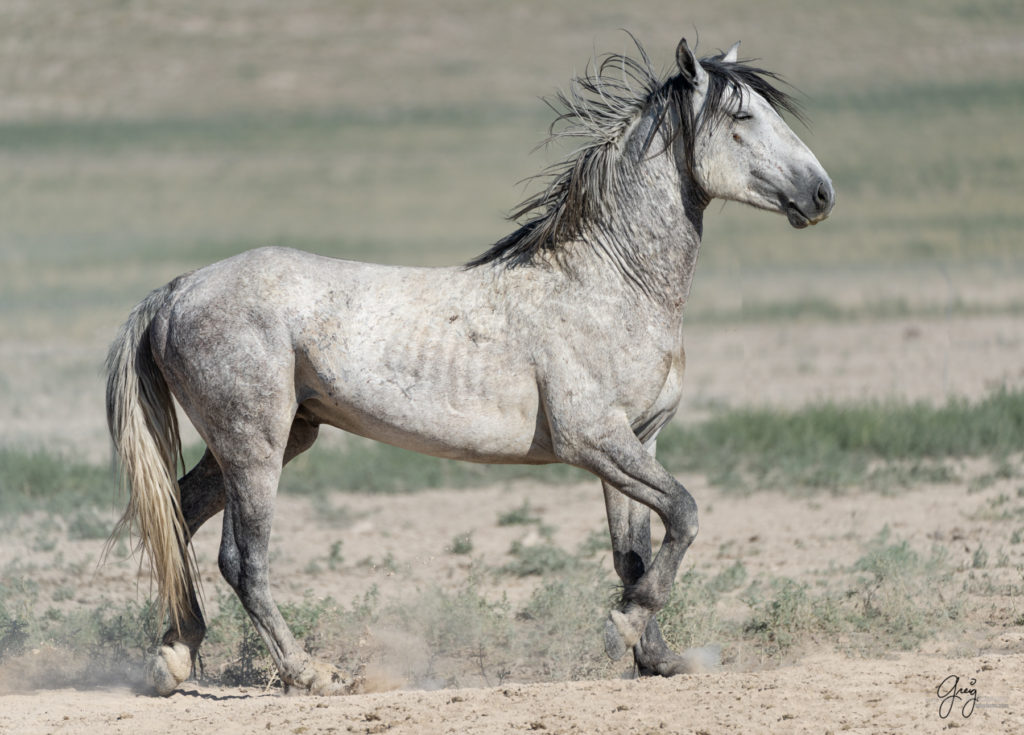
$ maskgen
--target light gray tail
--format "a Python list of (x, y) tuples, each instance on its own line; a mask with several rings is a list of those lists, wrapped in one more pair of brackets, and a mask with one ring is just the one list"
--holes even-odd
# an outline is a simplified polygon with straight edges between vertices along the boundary
[(177, 418), (170, 390), (152, 355), (150, 344), (150, 325), (157, 311), (175, 287), (177, 280), (154, 291), (133, 310), (111, 347), (107, 360), (106, 406), (108, 425), (119, 463), (122, 486), (129, 490), (128, 505), (111, 538), (127, 527), (138, 539), (147, 556), (158, 587), (159, 599), (176, 629), (191, 612), (190, 597), (193, 579), (198, 579), (194, 561), (187, 552), (189, 535), (182, 513), (177, 471), (182, 458)]

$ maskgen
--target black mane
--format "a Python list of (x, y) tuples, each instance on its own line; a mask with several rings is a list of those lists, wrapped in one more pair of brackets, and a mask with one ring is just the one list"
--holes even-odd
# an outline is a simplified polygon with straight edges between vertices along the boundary
[(553, 101), (544, 100), (558, 115), (550, 127), (548, 141), (566, 137), (584, 138), (582, 145), (566, 159), (549, 167), (539, 176), (549, 178), (544, 190), (520, 203), (508, 217), (515, 222), (532, 215), (515, 230), (494, 244), (491, 248), (465, 265), (470, 268), (497, 261), (512, 267), (531, 263), (537, 254), (579, 237), (585, 225), (596, 217), (620, 156), (619, 140), (634, 119), (653, 107), (659, 113), (643, 147), (645, 152), (669, 119), (679, 121), (666, 137), (669, 145), (682, 136), (688, 169), (693, 173), (694, 142), (700, 132), (724, 119), (723, 102), (740, 89), (746, 86), (780, 112), (785, 111), (804, 122), (799, 102), (776, 85), (782, 81), (778, 75), (744, 62), (726, 62), (722, 53), (699, 60), (710, 80), (703, 108), (695, 115), (692, 103), (693, 88), (680, 73), (664, 78), (656, 73), (642, 45), (631, 34), (640, 58), (636, 59), (620, 54), (606, 54), (597, 66), (589, 65), (583, 74), (571, 81), (568, 93), (559, 92)]

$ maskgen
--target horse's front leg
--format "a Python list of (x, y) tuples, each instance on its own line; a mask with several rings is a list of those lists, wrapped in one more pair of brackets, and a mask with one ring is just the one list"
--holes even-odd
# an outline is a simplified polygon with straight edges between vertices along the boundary
[[(651, 564), (652, 552), (649, 508), (631, 499), (606, 481), (602, 481), (612, 545), (614, 567), (625, 588), (629, 589), (637, 583)], [(668, 676), (699, 671), (705, 667), (698, 652), (688, 651), (681, 655), (670, 648), (660, 630), (656, 616), (652, 615), (641, 638), (633, 647), (634, 660), (637, 672), (642, 676)], [(655, 456), (655, 441), (651, 440), (647, 445), (648, 454)]]
[[(675, 577), (684, 555), (698, 532), (697, 507), (691, 494), (659, 464), (632, 432), (627, 423), (609, 428), (599, 436), (581, 440), (560, 448), (566, 459), (597, 474), (605, 482), (616, 563), (625, 584), (621, 606), (611, 612), (605, 631), (605, 650), (611, 658), (618, 659), (632, 648), (641, 652), (641, 661), (652, 664), (656, 672), (658, 663), (667, 664), (664, 674), (678, 673), (667, 655), (659, 662), (659, 655), (669, 652), (654, 621), (649, 636), (645, 637), (657, 611), (667, 602)], [(639, 508), (632, 510), (627, 499), (631, 499), (656, 512), (665, 525), (665, 537), (658, 554), (650, 561), (649, 519)], [(612, 495), (616, 490), (625, 496), (622, 503)], [(651, 655), (649, 663), (644, 655), (649, 648)]]

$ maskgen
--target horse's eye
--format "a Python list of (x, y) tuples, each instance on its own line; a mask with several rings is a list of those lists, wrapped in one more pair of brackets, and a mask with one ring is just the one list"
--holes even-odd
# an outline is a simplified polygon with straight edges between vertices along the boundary
[(744, 111), (738, 111), (731, 116), (736, 121), (740, 122), (752, 119), (752, 115), (748, 112)]

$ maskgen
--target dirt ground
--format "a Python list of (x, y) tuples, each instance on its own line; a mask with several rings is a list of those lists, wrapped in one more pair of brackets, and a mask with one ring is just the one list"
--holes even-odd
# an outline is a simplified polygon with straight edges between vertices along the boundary
[[(1015, 597), (996, 596), (975, 602), (960, 631), (926, 640), (919, 650), (866, 658), (836, 652), (827, 640), (805, 647), (782, 662), (759, 663), (754, 652), (727, 662), (720, 670), (668, 680), (633, 680), (623, 664), (611, 665), (607, 677), (586, 681), (500, 684), (487, 687), (426, 690), (406, 675), (421, 654), (413, 642), (378, 631), (383, 651), (372, 685), (390, 690), (331, 699), (288, 695), (276, 690), (213, 687), (189, 681), (169, 699), (154, 698), (121, 683), (12, 693), (0, 697), (0, 732), (7, 733), (276, 732), (301, 733), (495, 733), (529, 731), (560, 733), (928, 733), (958, 726), (985, 733), (1024, 732), (1020, 684), (1024, 671), (1024, 628), (1005, 622), (1016, 618)], [(351, 601), (375, 585), (383, 599), (405, 599), (429, 587), (456, 588), (470, 573), (473, 561), (495, 568), (508, 561), (513, 542), (534, 543), (535, 526), (498, 525), (495, 518), (526, 503), (551, 531), (551, 542), (570, 551), (604, 526), (603, 505), (596, 482), (557, 487), (520, 483), (478, 490), (439, 490), (399, 496), (336, 494), (324, 503), (290, 496), (279, 498), (272, 552), (272, 579), (280, 602), (312, 595)], [(983, 513), (1001, 495), (1015, 495), (1018, 481), (1003, 478), (976, 492), (966, 493), (963, 483), (924, 485), (890, 495), (854, 492), (837, 497), (761, 492), (745, 497), (713, 487), (700, 476), (686, 479), (702, 510), (702, 530), (683, 565), (713, 574), (740, 559), (752, 578), (768, 574), (806, 580), (854, 562), (866, 543), (886, 526), (916, 549), (945, 546), (955, 573), (949, 580), (950, 594), (959, 594), (978, 547), (1007, 553), (1006, 563), (991, 572), (997, 584), (1017, 582), (1024, 552), (1009, 540), (1013, 525)], [(980, 395), (991, 381), (1009, 380), (1023, 334), (1019, 321), (998, 316), (951, 322), (894, 322), (868, 331), (863, 324), (838, 327), (874, 335), (873, 360), (860, 363), (864, 385), (886, 385), (881, 373), (869, 378), (868, 365), (889, 366), (891, 381), (906, 379), (891, 367), (909, 354), (922, 384), (936, 386), (940, 376), (960, 394)], [(776, 387), (793, 406), (834, 388), (788, 375), (833, 374), (823, 340), (834, 338), (835, 326), (764, 325), (729, 329), (707, 342), (692, 366), (705, 395), (743, 382), (730, 340), (754, 351), (759, 345), (786, 344), (777, 354), (805, 361), (802, 370), (780, 368)], [(93, 563), (103, 542), (60, 539), (57, 549), (31, 550), (36, 526), (28, 518), (0, 548), (0, 568), (15, 560), (39, 566), (43, 588), (75, 587), (70, 604), (93, 607), (111, 599), (144, 599), (148, 591), (130, 560), (113, 561), (69, 579), (76, 559)], [(216, 569), (217, 525), (216, 518), (196, 536), (197, 555), (209, 600), (227, 590)], [(968, 335), (981, 356), (971, 367), (943, 369), (927, 359), (929, 341), (957, 345), (956, 335)], [(514, 605), (525, 602), (537, 578), (503, 578), (488, 583)], [(944, 701), (938, 693), (951, 676), (978, 696)], [(343, 540), (344, 561), (333, 571), (323, 568), (329, 548)], [(957, 468), (963, 478), (982, 476), (989, 469), (983, 459)], [(471, 533), (472, 555), (451, 554), (452, 539)], [(19, 689), (9, 665), (2, 672), (7, 691)], [(55, 552), (68, 563), (46, 567)], [(361, 561), (387, 558), (388, 565)]]
[[(167, 700), (115, 685), (6, 694), (0, 701), (0, 733), (256, 732), (321, 733), (493, 733), (531, 731), (558, 733), (928, 733), (955, 726), (986, 733), (1020, 733), (1024, 725), (1019, 683), (1024, 672), (1024, 631), (1018, 626), (998, 627), (970, 618), (960, 635), (926, 641), (921, 650), (875, 658), (849, 657), (821, 645), (780, 666), (728, 663), (722, 670), (667, 680), (634, 680), (624, 670), (599, 680), (423, 691), (401, 678), (406, 656), (417, 654), (392, 645), (376, 674), (377, 684), (394, 690), (339, 698), (284, 695), (281, 691), (203, 686), (191, 680)], [(281, 498), (276, 529), (273, 573), (279, 600), (294, 599), (310, 588), (314, 594), (357, 595), (374, 583), (384, 597), (400, 597), (429, 584), (452, 584), (467, 574), (468, 560), (444, 551), (455, 533), (473, 532), (475, 556), (490, 564), (501, 564), (512, 542), (530, 533), (521, 526), (495, 526), (495, 516), (526, 501), (554, 530), (554, 543), (569, 548), (603, 523), (599, 489), (591, 483), (558, 488), (524, 485), (468, 491), (434, 491), (392, 498), (347, 495), (337, 499), (357, 521), (343, 533), (316, 518), (316, 509), (305, 499)], [(689, 564), (714, 570), (741, 558), (753, 577), (765, 572), (806, 577), (855, 558), (860, 544), (887, 524), (915, 547), (940, 542), (948, 547), (957, 565), (983, 542), (992, 549), (1006, 545), (1007, 525), (970, 519), (1006, 486), (998, 485), (965, 498), (962, 488), (946, 485), (923, 487), (890, 497), (856, 495), (823, 501), (763, 492), (745, 500), (697, 483), (691, 487), (705, 511), (702, 534), (690, 552)], [(128, 562), (103, 566), (98, 578), (81, 580), (75, 604), (93, 604), (116, 589), (129, 596), (135, 590), (134, 571)], [(388, 569), (346, 562), (337, 571), (312, 572), (310, 563), (338, 537), (344, 537), (346, 559), (392, 554), (395, 562)], [(198, 534), (199, 558), (209, 594), (222, 586), (215, 569), (216, 529), (206, 528)], [(952, 675), (978, 694), (972, 708), (969, 694), (943, 708), (937, 689)], [(65, 555), (86, 554), (99, 542), (61, 542)], [(528, 585), (503, 590), (513, 599), (525, 597)], [(953, 592), (961, 586), (960, 573), (948, 582)]]
[[(253, 733), (461, 733), (484, 734), (514, 732), (570, 733), (751, 733), (931, 733), (957, 727), (976, 733), (1020, 733), (1024, 720), (1013, 697), (1023, 673), (1020, 656), (995, 654), (969, 659), (939, 659), (918, 655), (899, 656), (884, 663), (824, 656), (808, 659), (800, 665), (770, 672), (707, 674), (672, 680), (594, 681), (425, 692), (393, 692), (334, 699), (283, 696), (256, 691), (207, 689), (190, 686), (166, 701), (140, 696), (128, 690), (51, 692), (43, 704), (38, 696), (5, 696), (0, 725), (12, 735), (43, 733)], [(963, 700), (953, 703), (953, 712), (943, 719), (935, 689), (951, 672), (976, 679), (979, 698), (969, 718), (963, 718)]]

